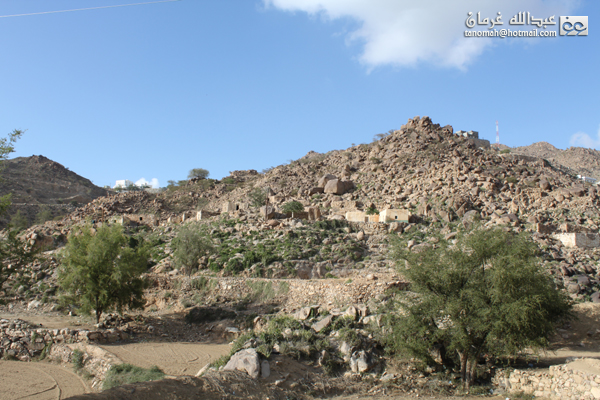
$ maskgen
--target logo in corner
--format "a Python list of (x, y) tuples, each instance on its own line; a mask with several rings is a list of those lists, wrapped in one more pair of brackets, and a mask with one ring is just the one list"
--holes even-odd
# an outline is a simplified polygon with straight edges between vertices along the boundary
[(562, 36), (588, 36), (588, 16), (560, 16), (560, 25), (559, 34)]

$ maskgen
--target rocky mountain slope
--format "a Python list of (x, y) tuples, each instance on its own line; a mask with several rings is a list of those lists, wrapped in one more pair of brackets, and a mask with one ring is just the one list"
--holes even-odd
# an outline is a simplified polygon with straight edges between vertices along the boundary
[(511, 153), (543, 158), (556, 165), (561, 165), (569, 169), (572, 174), (600, 179), (600, 151), (581, 147), (571, 147), (565, 150), (561, 150), (546, 142), (539, 142), (526, 146), (511, 148)]
[(4, 161), (0, 173), (0, 196), (11, 193), (13, 205), (11, 213), (15, 213), (19, 209), (31, 222), (41, 205), (46, 205), (52, 212), (54, 216), (68, 213), (74, 209), (73, 205), (87, 203), (94, 199), (108, 194), (107, 190), (96, 186), (89, 180), (69, 170), (62, 165), (43, 156), (35, 156), (28, 157), (20, 157)]
[[(77, 333), (78, 340), (98, 341), (121, 337), (177, 341), (204, 340), (214, 334), (227, 335), (265, 331), (278, 343), (248, 336), (239, 343), (253, 358), (259, 350), (274, 370), (281, 367), (281, 386), (292, 389), (312, 385), (321, 378), (291, 378), (284, 368), (286, 355), (304, 355), (311, 369), (323, 375), (329, 367), (344, 372), (349, 379), (380, 382), (385, 387), (384, 377), (399, 387), (404, 376), (424, 387), (432, 383), (419, 372), (418, 379), (405, 372), (389, 373), (387, 359), (378, 339), (383, 331), (382, 306), (389, 303), (395, 290), (406, 290), (410, 287), (390, 253), (395, 245), (417, 251), (442, 239), (450, 240), (471, 228), (473, 221), (529, 234), (541, 250), (541, 263), (574, 300), (589, 305), (600, 302), (600, 247), (568, 247), (555, 234), (578, 232), (596, 234), (600, 226), (599, 198), (596, 187), (582, 182), (563, 166), (529, 155), (498, 153), (476, 141), (454, 134), (451, 126), (442, 127), (427, 117), (414, 117), (396, 131), (378, 141), (324, 154), (311, 152), (299, 160), (259, 173), (255, 170), (235, 171), (222, 180), (199, 179), (158, 194), (142, 192), (122, 193), (94, 199), (59, 220), (32, 227), (23, 234), (30, 244), (47, 249), (46, 256), (4, 286), (13, 310), (55, 310), (57, 300), (56, 251), (63, 246), (72, 227), (88, 222), (124, 224), (126, 232), (151, 247), (152, 265), (147, 274), (152, 284), (147, 293), (145, 311), (128, 322), (113, 324), (107, 318), (96, 326), (98, 332)], [(183, 227), (191, 224), (213, 242), (215, 253), (200, 258), (198, 271), (179, 271), (173, 257), (172, 241)], [(369, 211), (370, 216), (387, 209), (409, 210), (409, 221), (385, 223), (348, 221), (349, 212)], [(560, 331), (562, 339), (599, 348), (600, 332), (587, 329), (575, 335), (567, 324)], [(13, 340), (11, 350), (15, 358), (27, 360), (36, 355), (24, 339)], [(269, 205), (258, 208), (252, 199), (258, 188), (268, 194)], [(300, 202), (307, 213), (285, 214), (284, 205), (291, 201)], [(178, 330), (161, 318), (168, 313), (183, 328)], [(455, 387), (451, 376), (441, 379), (450, 391)], [(59, 339), (49, 334), (43, 339), (56, 344)], [(272, 350), (284, 359), (268, 358)], [(142, 316), (155, 318), (151, 325)]]

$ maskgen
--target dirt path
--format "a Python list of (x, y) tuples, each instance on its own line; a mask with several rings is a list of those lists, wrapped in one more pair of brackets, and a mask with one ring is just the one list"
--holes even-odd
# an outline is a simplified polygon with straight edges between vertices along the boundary
[(83, 380), (73, 372), (67, 368), (42, 362), (32, 362), (28, 363), (15, 361), (4, 361), (0, 360), (0, 400), (60, 400), (65, 398), (90, 392), (89, 388)]
[(149, 368), (156, 365), (169, 375), (195, 375), (202, 367), (229, 352), (230, 346), (226, 344), (194, 343), (187, 343), (149, 342), (147, 343), (135, 343), (119, 345), (102, 345), (101, 348), (113, 354), (124, 362), (145, 368)]

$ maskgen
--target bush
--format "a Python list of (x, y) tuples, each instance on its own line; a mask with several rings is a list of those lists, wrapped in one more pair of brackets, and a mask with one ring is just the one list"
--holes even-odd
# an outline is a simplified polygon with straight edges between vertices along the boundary
[(146, 369), (128, 364), (121, 364), (119, 365), (113, 365), (109, 370), (103, 384), (103, 391), (114, 387), (126, 384), (158, 380), (163, 379), (165, 375), (163, 371), (155, 365), (149, 369)]
[(172, 242), (173, 250), (173, 256), (176, 266), (189, 275), (199, 267), (199, 259), (203, 256), (213, 254), (214, 250), (212, 243), (208, 237), (201, 231), (197, 225), (193, 224), (189, 224), (181, 227)]
[[(394, 255), (404, 267), (400, 271), (411, 283), (411, 289), (416, 295), (402, 297), (397, 312), (404, 317), (390, 316), (386, 320), (391, 333), (382, 338), (389, 349), (408, 353), (430, 364), (441, 364), (448, 369), (458, 366), (464, 386), (468, 389), (475, 379), (477, 361), (484, 354), (490, 357), (514, 354), (525, 348), (545, 348), (559, 321), (570, 318), (572, 304), (567, 294), (557, 289), (551, 276), (542, 270), (536, 245), (522, 233), (517, 235), (498, 228), (486, 230), (478, 226), (472, 232), (459, 236), (454, 246), (441, 239), (437, 245), (415, 253), (398, 246)], [(435, 350), (439, 356), (437, 360), (431, 355)]]
[(511, 153), (511, 150), (509, 149), (503, 149), (505, 150), (501, 150), (500, 153), (501, 154), (506, 154)]
[(375, 215), (379, 214), (379, 210), (374, 206), (372, 206), (368, 208), (366, 212), (367, 215)]
[(227, 319), (233, 319), (238, 315), (234, 312), (220, 308), (202, 307), (195, 307), (186, 314), (185, 319), (187, 323), (193, 323), (197, 324), (202, 323), (217, 321)]
[(298, 201), (288, 201), (290, 202), (286, 202), (283, 206), (282, 209), (284, 213), (296, 213), (304, 211), (304, 206)]
[(74, 349), (72, 355), (71, 359), (73, 366), (74, 370), (77, 371), (81, 370), (83, 367), (83, 362), (85, 353), (78, 349)]

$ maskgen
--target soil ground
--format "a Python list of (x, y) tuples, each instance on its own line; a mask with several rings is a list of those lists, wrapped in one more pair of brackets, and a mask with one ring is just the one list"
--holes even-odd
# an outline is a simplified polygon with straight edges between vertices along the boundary
[(100, 347), (116, 356), (125, 363), (127, 363), (145, 368), (149, 368), (155, 365), (161, 369), (168, 375), (178, 376), (179, 375), (194, 375), (203, 367), (207, 364), (214, 361), (229, 352), (230, 346), (226, 344), (196, 343), (185, 343), (150, 342), (146, 343), (137, 343), (106, 345), (101, 345)]
[[(184, 322), (182, 313), (165, 313), (147, 319), (144, 323), (151, 323), (156, 326), (155, 332), (138, 336), (139, 341), (100, 346), (124, 362), (147, 368), (157, 365), (169, 375), (180, 378), (131, 386), (127, 385), (99, 394), (89, 394), (79, 397), (91, 389), (69, 368), (42, 362), (31, 363), (0, 361), (0, 399), (61, 399), (71, 396), (81, 399), (141, 399), (156, 400), (164, 398), (181, 399), (200, 397), (208, 399), (225, 399), (229, 398), (262, 399), (311, 398), (307, 396), (300, 397), (290, 384), (318, 372), (312, 367), (284, 360), (272, 361), (272, 379), (253, 381), (243, 374), (229, 373), (225, 376), (194, 379), (182, 375), (195, 375), (203, 366), (224, 354), (230, 349), (226, 339), (212, 331), (212, 324), (191, 327)], [(551, 350), (539, 356), (538, 361), (533, 357), (533, 366), (538, 368), (567, 362), (574, 358), (583, 357), (600, 359), (600, 304), (584, 303), (575, 306), (576, 319), (559, 331)], [(33, 324), (49, 328), (93, 329), (93, 321), (85, 317), (71, 317), (55, 313), (43, 313), (36, 311), (17, 310), (0, 314), (0, 318), (14, 319), (18, 318)], [(345, 395), (329, 392), (329, 398), (337, 400), (388, 399), (415, 399), (401, 393), (388, 392), (368, 394), (369, 386), (363, 383), (363, 388), (354, 395)], [(588, 361), (574, 367), (600, 370), (600, 362)], [(288, 376), (287, 383), (278, 388), (273, 381), (284, 377)], [(443, 396), (431, 397), (422, 395), (418, 398), (453, 398)], [(247, 393), (248, 385), (255, 387)], [(140, 396), (135, 398), (134, 392)]]
[(18, 399), (29, 400), (60, 400), (65, 399), (71, 396), (78, 395), (90, 392), (88, 385), (80, 377), (67, 367), (43, 362), (27, 363), (15, 361), (6, 361), (0, 360), (0, 400), (14, 400)]

